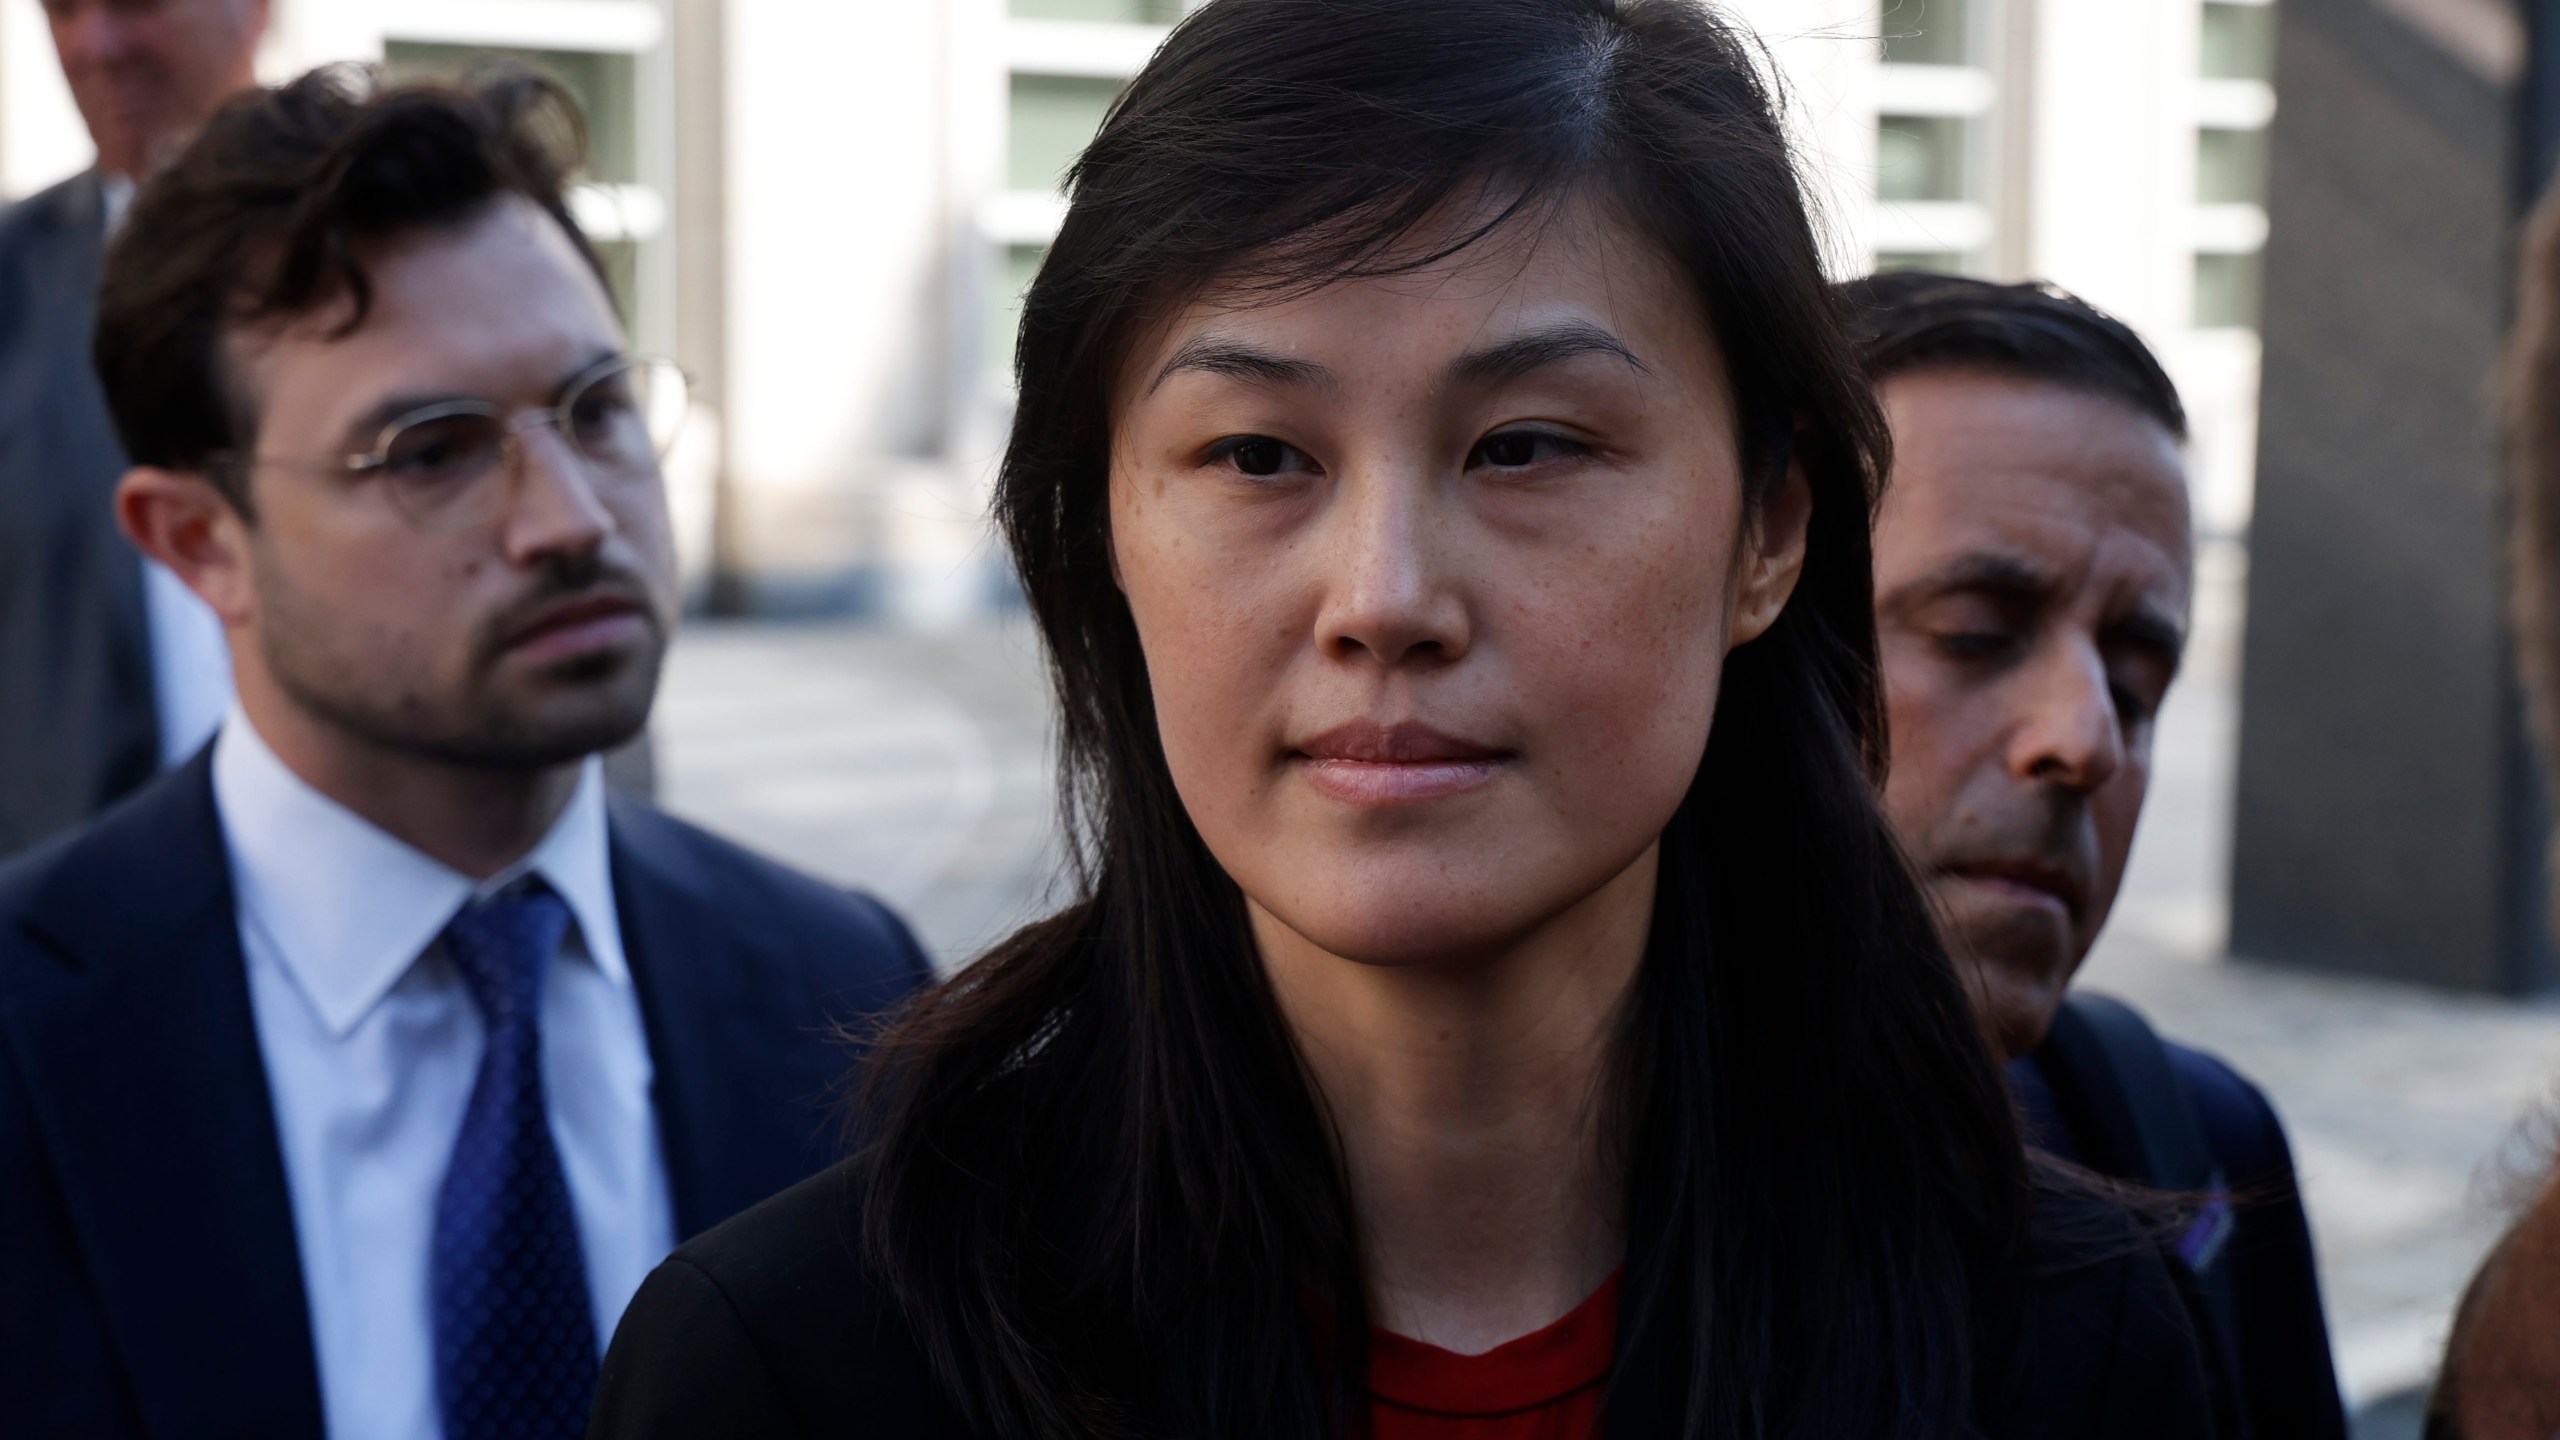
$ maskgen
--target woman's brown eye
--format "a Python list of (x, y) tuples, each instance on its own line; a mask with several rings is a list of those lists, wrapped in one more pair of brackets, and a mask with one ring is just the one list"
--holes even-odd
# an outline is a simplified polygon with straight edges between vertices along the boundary
[(1557, 434), (1537, 430), (1512, 430), (1494, 433), (1478, 441), (1467, 462), (1470, 467), (1481, 465), (1499, 469), (1518, 469), (1587, 453), (1589, 447), (1579, 442)]
[(1278, 441), (1261, 437), (1248, 437), (1231, 442), (1227, 448), (1227, 457), (1242, 474), (1255, 477), (1266, 477), (1278, 474), (1287, 467), (1291, 452), (1290, 447)]

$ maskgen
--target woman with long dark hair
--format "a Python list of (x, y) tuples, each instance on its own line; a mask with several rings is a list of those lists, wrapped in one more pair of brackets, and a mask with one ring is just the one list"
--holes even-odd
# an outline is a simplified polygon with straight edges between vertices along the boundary
[(867, 1058), (854, 1160), (680, 1250), (635, 1301), (607, 1362), (599, 1434), (1101, 1435), (1873, 1437), (2204, 1434), (2192, 1343), (2160, 1266), (2120, 1216), (2032, 1186), (2003, 1090), (1869, 789), (1881, 763), (1866, 528), (1887, 441), (1825, 290), (1807, 210), (1750, 41), (1687, 0), (1214, 0), (1176, 28), (1073, 169), (1069, 215), (1026, 301), (998, 512), (1051, 657), (1082, 895), (892, 1020)]

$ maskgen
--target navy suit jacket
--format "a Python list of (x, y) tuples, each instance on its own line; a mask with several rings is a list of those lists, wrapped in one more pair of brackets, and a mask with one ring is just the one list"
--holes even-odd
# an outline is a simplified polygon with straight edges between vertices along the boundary
[[(2204, 1138), (2235, 1197), (2231, 1235), (2213, 1263), (2227, 1267), (2239, 1332), (2235, 1338), (2245, 1406), (2258, 1440), (2345, 1440), (2348, 1432), (2325, 1322), (2312, 1244), (2286, 1134), (2273, 1107), (2254, 1085), (2213, 1055), (2163, 1040), (2171, 1066), (2191, 1102)], [(2065, 1102), (2034, 1055), (2008, 1067), (2032, 1142), (2062, 1158), (2111, 1175), (2133, 1174), (2126, 1157), (2102, 1153), (2086, 1134), (2093, 1127)]]
[(101, 183), (93, 170), (0, 212), (0, 856), (78, 824), (151, 779), (160, 767), (160, 743), (141, 561), (116, 528), (111, 495), (127, 465), (90, 358), (106, 232)]
[[(0, 1434), (17, 1440), (81, 1437), (320, 1439), (321, 1409), (293, 1219), (252, 1012), (207, 752), (89, 825), (0, 867)], [(888, 1008), (930, 977), (926, 959), (900, 920), (879, 904), (789, 871), (638, 803), (616, 796), (609, 823), (610, 860), (623, 937), (656, 1073), (656, 1105), (679, 1235), (695, 1235), (836, 1159), (831, 1093), (851, 1059), (829, 1026)]]

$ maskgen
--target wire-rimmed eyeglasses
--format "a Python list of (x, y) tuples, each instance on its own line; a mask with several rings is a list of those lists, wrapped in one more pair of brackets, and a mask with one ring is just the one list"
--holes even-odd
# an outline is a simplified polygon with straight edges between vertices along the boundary
[(556, 431), (599, 489), (658, 477), (662, 463), (680, 433), (690, 407), (690, 377), (672, 361), (654, 357), (613, 356), (576, 375), (551, 405), (513, 408), (477, 398), (441, 401), (398, 416), (382, 427), (372, 449), (326, 461), (298, 462), (259, 457), (232, 462), (259, 465), (299, 463), (375, 477), (404, 520), (422, 532), (447, 533), (487, 524), (504, 513), (513, 499), (525, 432), (546, 427)]

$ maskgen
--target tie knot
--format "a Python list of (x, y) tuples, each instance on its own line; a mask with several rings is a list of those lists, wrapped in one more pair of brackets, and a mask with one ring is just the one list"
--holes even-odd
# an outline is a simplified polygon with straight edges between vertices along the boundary
[(442, 934), (446, 952), (492, 1032), (532, 1023), (538, 1014), (543, 974), (566, 934), (572, 918), (562, 898), (537, 878), (489, 899), (471, 902), (458, 912)]

